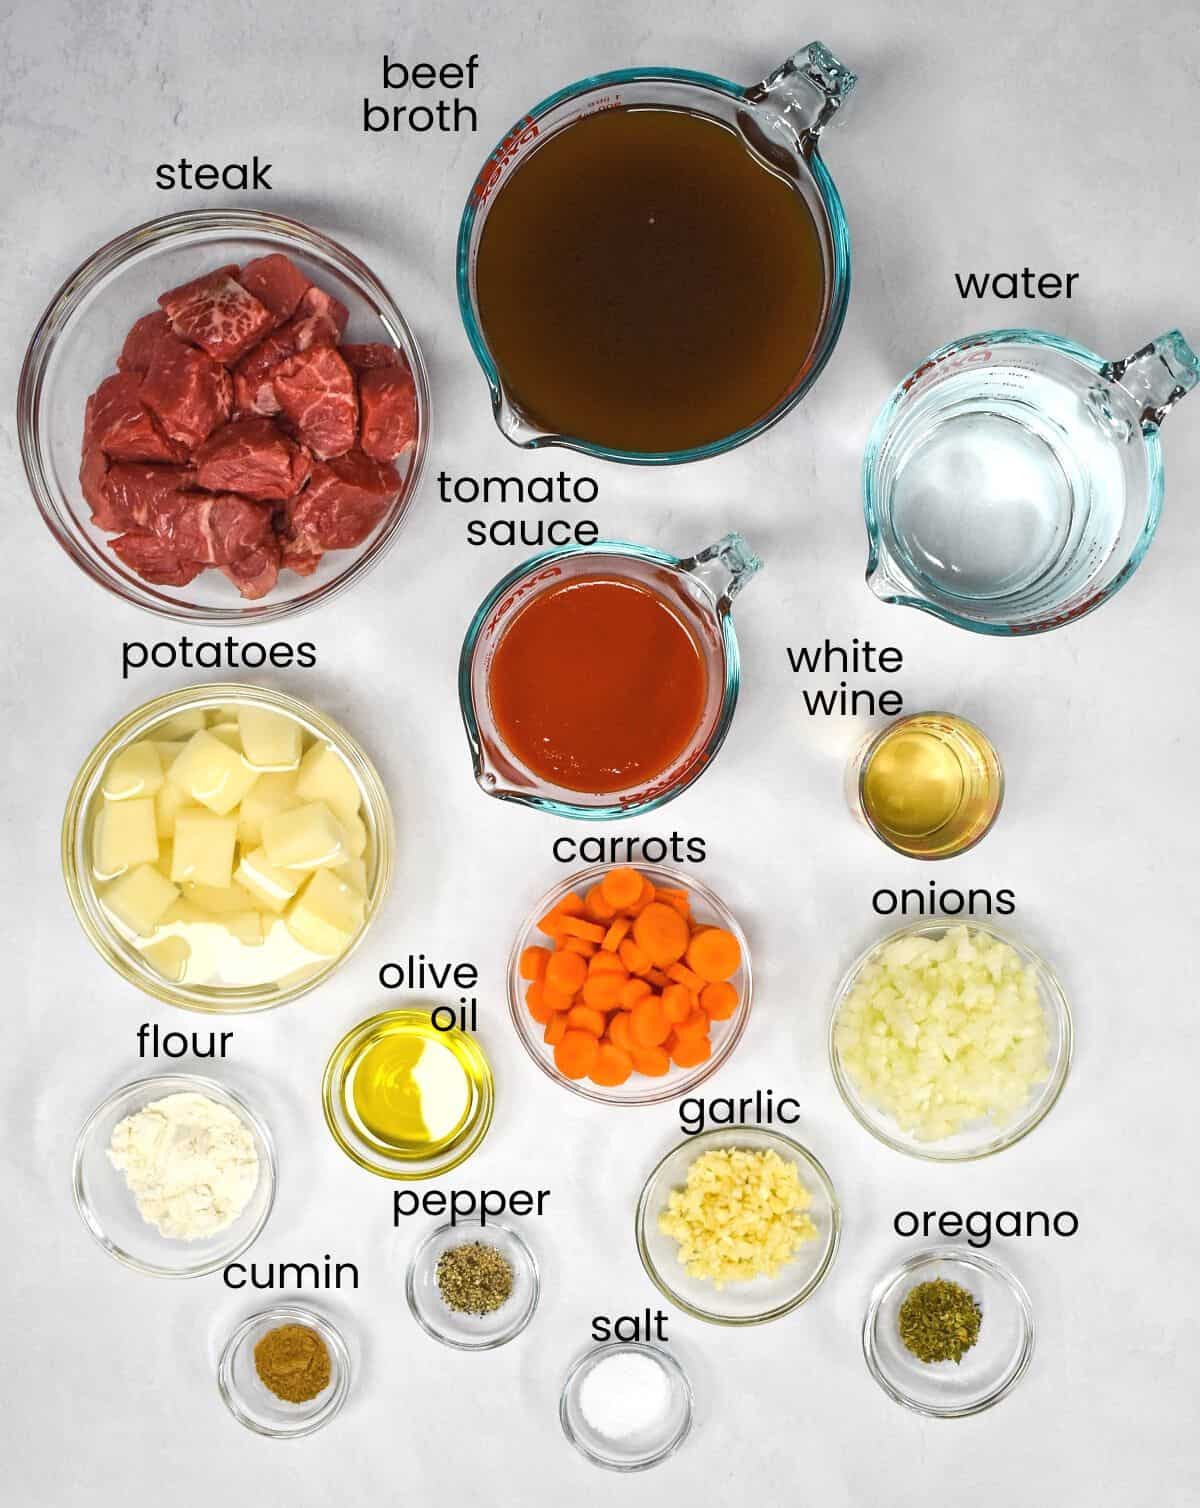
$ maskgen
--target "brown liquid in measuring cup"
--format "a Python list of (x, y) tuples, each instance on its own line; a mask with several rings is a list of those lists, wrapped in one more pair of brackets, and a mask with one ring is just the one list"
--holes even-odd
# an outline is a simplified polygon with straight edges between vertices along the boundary
[(765, 416), (786, 396), (807, 364), (823, 320), (825, 285), (821, 244), (813, 216), (799, 193), (751, 152), (733, 130), (712, 119), (677, 110), (618, 108), (586, 116), (548, 137), (512, 172), (490, 208), (478, 249), (476, 289), (483, 332), (511, 401), (539, 428), (614, 449), (655, 453), (690, 449), (721, 441)]

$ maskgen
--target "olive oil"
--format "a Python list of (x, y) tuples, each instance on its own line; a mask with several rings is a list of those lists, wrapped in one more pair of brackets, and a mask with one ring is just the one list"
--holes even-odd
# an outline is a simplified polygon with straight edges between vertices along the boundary
[(983, 733), (968, 721), (946, 713), (923, 713), (899, 720), (869, 741), (855, 763), (857, 800), (866, 821), (886, 844), (914, 858), (945, 858), (964, 851), (982, 838), (994, 821), (1002, 799), (1003, 777), (997, 753)]
[(425, 1159), (447, 1151), (474, 1126), (487, 1067), (475, 1042), (458, 1029), (438, 1030), (427, 1013), (401, 1010), (378, 1018), (374, 1029), (360, 1044), (345, 1070), (344, 1099), (361, 1135), (389, 1159)]
[(796, 187), (752, 152), (738, 132), (712, 118), (677, 109), (616, 107), (578, 118), (543, 140), (503, 183), (489, 209), (476, 257), (476, 289), (482, 330), (506, 391), (517, 409), (544, 431), (627, 452), (655, 455), (688, 450), (723, 441), (770, 414), (796, 385), (817, 345), (827, 302), (824, 249), (814, 216)]

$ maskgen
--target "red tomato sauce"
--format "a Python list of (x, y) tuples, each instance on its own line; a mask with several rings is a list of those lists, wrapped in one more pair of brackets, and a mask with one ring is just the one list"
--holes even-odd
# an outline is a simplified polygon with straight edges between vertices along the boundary
[(488, 673), (489, 701), (498, 732), (514, 756), (538, 777), (573, 791), (604, 793), (637, 789), (668, 768), (689, 747), (704, 714), (708, 672), (701, 648), (688, 627), (661, 596), (640, 584), (609, 577), (577, 577), (545, 589), (517, 613), (502, 634)]

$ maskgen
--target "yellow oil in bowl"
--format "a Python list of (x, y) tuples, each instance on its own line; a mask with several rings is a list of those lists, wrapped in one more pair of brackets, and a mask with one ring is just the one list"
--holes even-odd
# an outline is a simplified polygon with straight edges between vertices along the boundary
[(353, 1160), (381, 1176), (409, 1180), (435, 1176), (461, 1164), (481, 1142), (491, 1122), (494, 1094), (491, 1068), (475, 1038), (457, 1029), (438, 1030), (427, 1011), (399, 1010), (376, 1015), (353, 1028), (335, 1048), (326, 1069), (323, 1093), (326, 1120), (336, 1141)]

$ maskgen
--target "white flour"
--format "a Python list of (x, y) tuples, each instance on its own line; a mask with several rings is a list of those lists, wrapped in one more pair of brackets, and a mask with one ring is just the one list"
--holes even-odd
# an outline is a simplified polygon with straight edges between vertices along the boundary
[(243, 1211), (258, 1185), (259, 1161), (251, 1132), (233, 1111), (195, 1092), (180, 1092), (152, 1102), (115, 1126), (107, 1154), (114, 1167), (123, 1173), (143, 1219), (171, 1239), (192, 1240), (210, 1236), (229, 1226)]

